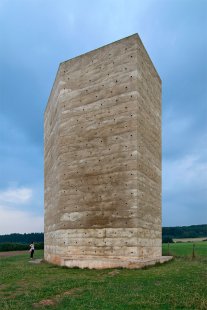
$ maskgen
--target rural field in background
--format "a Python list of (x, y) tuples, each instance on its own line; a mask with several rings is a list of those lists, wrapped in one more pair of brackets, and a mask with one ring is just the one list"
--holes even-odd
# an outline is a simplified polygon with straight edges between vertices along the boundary
[[(186, 257), (191, 258), (193, 255), (193, 244), (194, 246), (194, 253), (195, 257), (199, 258), (200, 257), (206, 257), (207, 260), (207, 242), (203, 241), (201, 242), (194, 242), (196, 243), (189, 242), (183, 243), (185, 242), (177, 243), (170, 243), (169, 245), (165, 243), (163, 245), (162, 243), (163, 251), (163, 255), (169, 255), (181, 257)], [(169, 254), (168, 251), (168, 246), (169, 248)]]
[(173, 242), (195, 242), (193, 243), (203, 241), (207, 241), (207, 237), (202, 237), (204, 238), (173, 238)]
[[(58, 267), (47, 263), (35, 264), (29, 263), (28, 254), (24, 254), (13, 257), (0, 258), (0, 309), (8, 310), (13, 309), (21, 310), (38, 309), (52, 309), (61, 310), (65, 309), (83, 310), (92, 309), (96, 310), (159, 309), (207, 309), (207, 288), (206, 284), (207, 274), (207, 242), (198, 242), (195, 247), (195, 253), (196, 257), (192, 260), (192, 243), (186, 243), (170, 244), (170, 252), (176, 256), (172, 262), (140, 270), (115, 269), (107, 270), (69, 269), (62, 267)], [(35, 251), (35, 258), (42, 258), (44, 254), (42, 250)], [(163, 244), (163, 255), (167, 254), (168, 248), (168, 244)]]

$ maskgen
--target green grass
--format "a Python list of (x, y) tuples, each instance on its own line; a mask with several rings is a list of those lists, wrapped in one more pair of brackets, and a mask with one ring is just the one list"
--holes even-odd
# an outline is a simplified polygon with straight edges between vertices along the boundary
[[(193, 244), (192, 242), (189, 242), (185, 243), (170, 243), (169, 246), (170, 255), (177, 256), (183, 256), (192, 257), (193, 248)], [(198, 257), (207, 257), (207, 242), (203, 241), (202, 242), (198, 242), (194, 243), (195, 245), (194, 252), (195, 250), (195, 256)], [(168, 255), (168, 244), (163, 244), (163, 255)]]
[[(207, 309), (207, 289), (206, 285), (207, 273), (206, 267), (207, 259), (205, 255), (207, 243), (203, 243), (195, 246), (199, 254), (192, 260), (189, 250), (193, 245), (183, 244), (174, 244), (172, 249), (176, 255), (183, 255), (165, 264), (139, 270), (116, 269), (112, 270), (92, 270), (70, 269), (54, 266), (50, 264), (44, 263), (37, 265), (28, 263), (28, 255), (22, 255), (0, 259), (0, 308), (5, 310), (9, 309), (27, 310), (32, 309), (85, 310), (90, 309), (99, 310), (142, 309), (156, 310), (169, 309)], [(40, 250), (35, 252), (35, 258), (39, 258), (43, 257), (43, 251)], [(166, 245), (162, 251), (166, 251)]]

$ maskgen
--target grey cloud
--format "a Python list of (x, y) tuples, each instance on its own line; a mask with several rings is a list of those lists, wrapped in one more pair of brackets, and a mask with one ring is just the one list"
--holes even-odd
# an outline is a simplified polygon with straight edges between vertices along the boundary
[[(207, 64), (206, 60), (207, 44), (205, 29), (207, 29), (207, 2), (203, 0), (163, 0), (151, 1), (121, 0), (81, 1), (69, 2), (65, 0), (58, 1), (38, 0), (33, 1), (21, 0), (8, 1), (2, 0), (0, 6), (0, 34), (1, 40), (0, 75), (0, 102), (1, 106), (0, 127), (1, 140), (0, 153), (0, 168), (1, 174), (0, 189), (13, 182), (23, 186), (28, 186), (37, 188), (38, 205), (43, 204), (43, 114), (57, 69), (60, 62), (136, 32), (140, 35), (163, 81), (163, 180), (165, 184), (163, 192), (163, 224), (168, 225), (201, 224), (207, 199), (202, 184), (198, 182), (197, 178), (205, 177), (201, 167), (206, 167), (207, 97)], [(193, 179), (182, 167), (189, 158), (197, 158), (192, 164), (191, 169), (194, 173)], [(179, 185), (174, 183), (175, 176), (172, 172), (172, 166), (176, 174), (185, 173), (183, 182), (179, 178)], [(189, 184), (184, 186), (187, 178)]]

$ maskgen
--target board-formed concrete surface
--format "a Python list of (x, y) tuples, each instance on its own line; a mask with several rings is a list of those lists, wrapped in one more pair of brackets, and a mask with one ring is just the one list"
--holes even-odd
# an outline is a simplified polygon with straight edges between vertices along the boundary
[(103, 261), (103, 268), (111, 267), (118, 259), (119, 264), (124, 261), (123, 266), (127, 268), (127, 262), (138, 260), (153, 261), (163, 260), (161, 250), (161, 81), (138, 35), (136, 34), (61, 63), (51, 92), (45, 113), (44, 131), (45, 197), (45, 259), (50, 262), (62, 265), (100, 268)]

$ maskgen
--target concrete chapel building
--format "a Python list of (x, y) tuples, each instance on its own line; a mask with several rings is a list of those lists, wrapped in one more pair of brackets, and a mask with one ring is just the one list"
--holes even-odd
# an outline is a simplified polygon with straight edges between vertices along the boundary
[(148, 55), (138, 35), (135, 34), (64, 62), (60, 64), (45, 112), (44, 131), (45, 195), (45, 259), (49, 262), (70, 267), (106, 268), (117, 267), (138, 268), (144, 265), (167, 261), (170, 257), (162, 257), (161, 246), (162, 235), (161, 230), (161, 80)]

